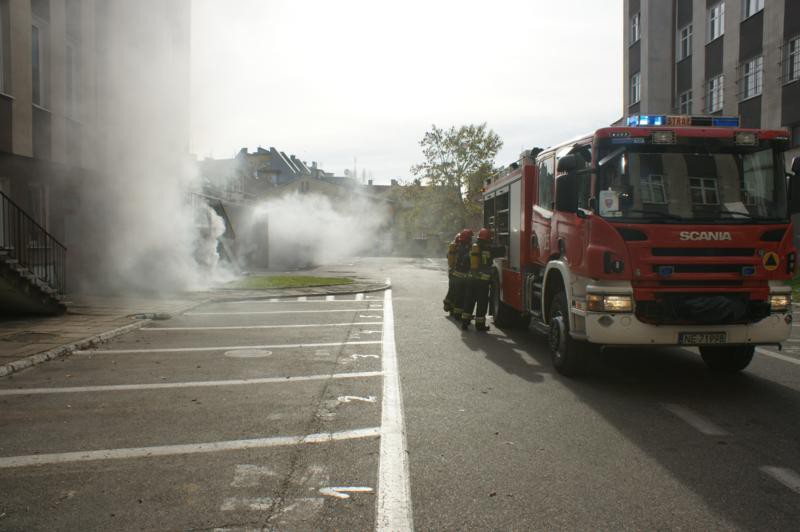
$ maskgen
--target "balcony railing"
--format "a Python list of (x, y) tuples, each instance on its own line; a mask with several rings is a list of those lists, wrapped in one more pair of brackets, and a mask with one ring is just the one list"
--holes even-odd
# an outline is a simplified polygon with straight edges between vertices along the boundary
[(48, 286), (58, 294), (63, 295), (66, 288), (66, 248), (60, 243), (30, 216), (4, 194), (0, 191), (0, 255), (5, 255), (5, 258), (13, 260), (37, 279)]

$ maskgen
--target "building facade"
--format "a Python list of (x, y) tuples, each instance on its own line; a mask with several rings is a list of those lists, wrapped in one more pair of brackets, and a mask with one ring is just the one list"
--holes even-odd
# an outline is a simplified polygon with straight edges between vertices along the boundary
[(104, 241), (95, 234), (108, 224), (96, 214), (99, 202), (113, 203), (114, 197), (97, 198), (101, 186), (120, 191), (118, 184), (155, 173), (135, 161), (157, 160), (160, 166), (189, 164), (190, 0), (135, 0), (0, 0), (0, 190), (68, 249), (69, 274), (76, 274), (88, 261), (95, 262)]
[(794, 147), (800, 146), (800, 0), (624, 0), (624, 115), (651, 114), (739, 115), (744, 127), (790, 129)]

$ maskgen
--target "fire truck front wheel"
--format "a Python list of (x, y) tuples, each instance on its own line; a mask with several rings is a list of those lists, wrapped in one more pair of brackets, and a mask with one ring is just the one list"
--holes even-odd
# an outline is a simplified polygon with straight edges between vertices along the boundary
[(574, 376), (580, 373), (584, 364), (585, 352), (589, 347), (587, 343), (574, 340), (570, 334), (567, 299), (564, 291), (560, 291), (553, 296), (551, 302), (548, 335), (548, 342), (550, 347), (553, 366), (559, 373), (565, 376)]
[(754, 355), (755, 346), (725, 346), (716, 347), (706, 346), (700, 348), (701, 357), (706, 364), (712, 371), (720, 373), (734, 373), (745, 369), (750, 363)]

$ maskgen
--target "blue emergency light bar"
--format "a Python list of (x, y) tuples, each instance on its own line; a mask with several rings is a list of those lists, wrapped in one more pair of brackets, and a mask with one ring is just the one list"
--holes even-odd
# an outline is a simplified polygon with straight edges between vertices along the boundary
[(728, 127), (735, 128), (740, 126), (740, 121), (739, 117), (733, 116), (699, 116), (677, 115), (632, 115), (627, 118), (627, 127), (657, 127), (661, 126), (678, 127), (694, 126), (715, 127)]

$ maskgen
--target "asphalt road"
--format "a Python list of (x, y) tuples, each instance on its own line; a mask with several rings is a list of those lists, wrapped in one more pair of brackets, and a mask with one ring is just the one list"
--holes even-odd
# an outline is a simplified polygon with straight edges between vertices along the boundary
[(743, 529), (796, 530), (800, 516), (800, 342), (790, 342), (778, 357), (760, 353), (745, 373), (723, 378), (708, 372), (697, 354), (686, 350), (617, 350), (601, 354), (584, 377), (570, 380), (553, 373), (545, 340), (531, 331), (463, 331), (440, 311), (447, 280), (442, 259), (357, 259), (340, 268), (392, 281), (391, 292), (304, 300), (234, 302), (203, 305), (182, 316), (152, 324), (98, 349), (32, 368), (0, 382), (0, 530), (248, 530), (270, 527), (281, 529), (543, 529)]

